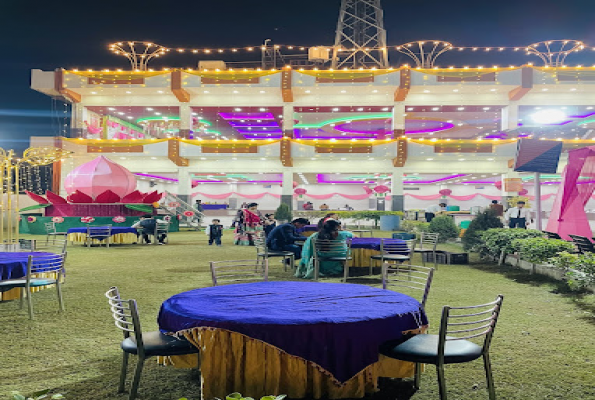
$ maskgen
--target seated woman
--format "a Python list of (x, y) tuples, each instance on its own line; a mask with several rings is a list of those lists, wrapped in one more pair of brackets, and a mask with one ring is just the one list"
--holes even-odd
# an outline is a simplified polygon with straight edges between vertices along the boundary
[[(330, 240), (339, 240), (345, 242), (344, 250), (331, 255), (329, 254), (321, 254), (325, 256), (345, 257), (348, 250), (346, 243), (347, 239), (352, 238), (353, 234), (347, 231), (339, 231), (340, 223), (334, 219), (329, 219), (324, 224), (321, 230), (309, 237), (306, 241), (302, 250), (302, 258), (296, 270), (295, 276), (300, 278), (311, 279), (314, 277), (314, 244), (317, 239)], [(343, 264), (339, 261), (320, 261), (320, 268), (319, 272), (320, 276), (340, 276), (343, 272)]]
[(322, 218), (318, 221), (317, 226), (318, 224), (318, 231), (321, 231), (325, 223), (330, 220), (334, 220), (338, 221), (339, 220), (339, 216), (337, 213), (331, 212), (327, 214)]

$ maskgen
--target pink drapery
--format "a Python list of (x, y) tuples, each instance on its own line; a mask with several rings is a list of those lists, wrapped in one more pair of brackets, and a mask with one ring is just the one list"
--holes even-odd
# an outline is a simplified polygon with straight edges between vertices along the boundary
[(329, 194), (320, 195), (306, 194), (305, 196), (318, 200), (329, 199), (336, 195), (347, 199), (354, 200), (362, 200), (366, 199), (370, 197), (370, 195), (366, 193), (358, 195), (349, 195), (341, 193), (331, 193)]
[(579, 182), (579, 177), (595, 178), (595, 146), (588, 147), (574, 150), (568, 152), (568, 163), (564, 170), (562, 183), (559, 188), (548, 222), (547, 231), (557, 233), (565, 239), (569, 239), (568, 235), (572, 234), (591, 238), (592, 232), (585, 211), (585, 206), (592, 197), (592, 195), (595, 190), (595, 180), (591, 179), (586, 182)]
[(201, 196), (213, 199), (226, 199), (234, 195), (245, 198), (250, 199), (259, 199), (267, 195), (273, 196), (280, 199), (281, 195), (275, 194), (269, 192), (265, 192), (256, 194), (244, 194), (235, 192), (231, 192), (220, 194), (212, 194), (197, 192), (192, 194), (192, 197)]

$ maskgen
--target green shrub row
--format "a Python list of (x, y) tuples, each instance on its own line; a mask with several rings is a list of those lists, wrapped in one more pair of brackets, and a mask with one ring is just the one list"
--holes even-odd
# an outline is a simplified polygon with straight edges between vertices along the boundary
[(429, 225), (429, 232), (439, 234), (438, 238), (439, 242), (445, 242), (451, 239), (456, 239), (459, 235), (459, 229), (456, 225), (453, 218), (446, 215), (434, 217)]
[(388, 215), (394, 215), (403, 217), (404, 213), (400, 211), (376, 211), (372, 210), (356, 211), (337, 211), (331, 210), (329, 211), (294, 211), (293, 213), (294, 217), (303, 217), (311, 220), (323, 218), (325, 216), (329, 213), (334, 213), (338, 214), (340, 219), (351, 219), (356, 221), (363, 220), (371, 220), (375, 222), (375, 226), (377, 226), (381, 216)]
[(511, 243), (516, 239), (525, 239), (539, 237), (543, 237), (543, 233), (537, 230), (521, 229), (518, 228), (514, 229), (493, 228), (481, 233), (482, 243), (477, 244), (476, 249), (481, 256), (490, 256), (498, 258), (503, 251), (507, 254), (512, 254), (515, 250)]
[(551, 239), (540, 237), (533, 237), (531, 238), (516, 239), (512, 241), (511, 246), (516, 252), (520, 253), (521, 259), (536, 264), (541, 264), (546, 262), (551, 258), (562, 252), (569, 252), (574, 250), (574, 245), (571, 243), (563, 240)]
[(418, 235), (425, 232), (429, 232), (430, 227), (430, 223), (422, 221), (405, 220), (400, 222), (400, 228), (406, 232)]
[(496, 228), (503, 228), (502, 221), (497, 216), (495, 211), (491, 209), (488, 209), (477, 215), (472, 221), (462, 237), (462, 241), (465, 251), (478, 251), (478, 249), (483, 243), (482, 234), (489, 229)]
[(548, 263), (557, 267), (565, 271), (567, 283), (571, 289), (579, 290), (589, 286), (590, 287), (595, 287), (595, 253), (575, 254), (571, 254), (570, 252), (564, 251), (553, 257), (548, 260)]

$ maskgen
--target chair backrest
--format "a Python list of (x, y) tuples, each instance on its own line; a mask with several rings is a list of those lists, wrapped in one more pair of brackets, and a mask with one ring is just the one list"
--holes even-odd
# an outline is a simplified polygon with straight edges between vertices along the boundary
[(350, 256), (351, 240), (338, 240), (340, 239), (331, 240), (319, 239), (314, 240), (314, 250), (313, 255), (314, 259), (320, 258), (333, 257), (341, 257)]
[(562, 240), (562, 237), (557, 233), (545, 231), (542, 232), (550, 239), (555, 239)]
[(488, 352), (500, 312), (503, 300), (503, 295), (498, 295), (495, 301), (486, 304), (462, 307), (456, 307), (444, 306), (441, 319), (438, 346), (438, 354), (439, 360), (444, 361), (444, 349), (446, 341), (457, 340), (466, 340), (476, 338), (484, 337), (483, 350), (484, 354)]
[(20, 250), (35, 251), (36, 249), (36, 240), (34, 239), (19, 239), (18, 242)]
[(115, 326), (123, 332), (124, 339), (134, 335), (137, 345), (139, 356), (144, 356), (144, 348), (142, 336), (142, 332), (140, 322), (136, 300), (122, 300), (119, 291), (117, 287), (112, 287), (104, 294), (108, 299), (110, 310), (114, 319)]
[(157, 222), (155, 226), (155, 232), (163, 234), (164, 233), (168, 233), (169, 231), (170, 224), (166, 222)]
[(384, 254), (402, 254), (406, 253), (411, 254), (414, 250), (416, 243), (415, 239), (408, 240), (392, 239), (382, 238), (380, 244), (380, 251)]
[(65, 254), (68, 242), (66, 238), (63, 239), (54, 238), (48, 243), (37, 243), (35, 246), (35, 251), (42, 252), (49, 252), (57, 254)]
[(265, 254), (265, 257), (268, 253), (268, 249), (266, 243), (266, 238), (263, 232), (260, 232), (253, 236), (253, 241), (257, 254)]
[(577, 235), (569, 235), (581, 253), (591, 252), (595, 252), (595, 247), (593, 243), (589, 238)]
[(439, 237), (439, 233), (425, 233), (425, 232), (421, 234), (420, 241), (420, 249), (433, 250), (435, 250), (438, 242)]
[(64, 267), (66, 254), (53, 254), (51, 255), (30, 255), (28, 258), (26, 281), (27, 279), (27, 287), (31, 280), (35, 275), (43, 273), (54, 273), (58, 276), (56, 279), (60, 280), (65, 272)]
[(54, 233), (56, 233), (55, 223), (53, 222), (46, 222), (45, 224), (44, 222), (45, 229), (47, 234)]
[(88, 225), (87, 228), (87, 236), (90, 238), (96, 237), (99, 238), (103, 238), (108, 237), (111, 235), (112, 225), (94, 226)]
[(433, 278), (434, 268), (402, 264), (394, 264), (384, 263), (382, 267), (382, 277), (383, 289), (387, 289), (390, 287), (397, 287), (399, 292), (406, 294), (411, 293), (414, 298), (418, 299), (424, 309), (429, 294)]
[(219, 261), (221, 262), (210, 262), (213, 286), (217, 286), (221, 284), (225, 284), (260, 281), (268, 281), (268, 259), (265, 258), (262, 263), (251, 260)]

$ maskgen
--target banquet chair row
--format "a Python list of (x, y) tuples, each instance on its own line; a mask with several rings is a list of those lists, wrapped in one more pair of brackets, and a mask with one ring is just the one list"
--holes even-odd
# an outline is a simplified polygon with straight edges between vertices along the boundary
[[(503, 301), (503, 295), (498, 295), (494, 301), (485, 304), (460, 307), (443, 306), (439, 331), (438, 335), (424, 334), (418, 334), (401, 343), (396, 343), (387, 342), (380, 347), (380, 353), (389, 358), (415, 363), (414, 389), (419, 389), (421, 374), (421, 364), (432, 364), (436, 366), (440, 400), (447, 400), (447, 395), (444, 368), (446, 364), (471, 362), (482, 357), (486, 376), (488, 394), (490, 400), (495, 400), (496, 396), (489, 352), (493, 336)], [(480, 344), (473, 343), (473, 339), (482, 340)]]
[(210, 267), (213, 286), (217, 286), (223, 284), (230, 284), (250, 282), (261, 281), (268, 281), (269, 262), (268, 258), (263, 258), (262, 263), (259, 258), (255, 261), (253, 260), (240, 260), (228, 261), (210, 262)]
[(127, 373), (129, 354), (137, 355), (137, 363), (128, 399), (132, 400), (136, 398), (144, 363), (147, 358), (158, 356), (169, 356), (195, 354), (199, 352), (197, 348), (185, 339), (163, 334), (159, 331), (142, 332), (136, 299), (122, 300), (117, 287), (112, 287), (104, 294), (107, 298), (116, 327), (122, 331), (124, 339), (121, 343), (123, 354), (122, 364), (118, 392), (124, 392)]
[(265, 234), (261, 233), (254, 236), (254, 245), (256, 250), (257, 258), (257, 264), (262, 257), (262, 262), (271, 258), (282, 258), (284, 263), (284, 271), (287, 271), (287, 261), (289, 261), (292, 271), (295, 267), (295, 256), (293, 252), (287, 251), (278, 251), (270, 250), (266, 244), (266, 239)]
[(56, 288), (60, 312), (64, 312), (64, 305), (62, 293), (62, 280), (65, 271), (64, 266), (66, 255), (65, 253), (55, 254), (29, 255), (28, 258), (26, 275), (21, 278), (0, 280), (0, 290), (4, 291), (19, 288), (21, 289), (20, 296), (20, 308), (23, 308), (23, 303), (25, 296), (27, 300), (29, 318), (34, 320), (34, 315), (31, 289), (53, 285), (55, 285)]

